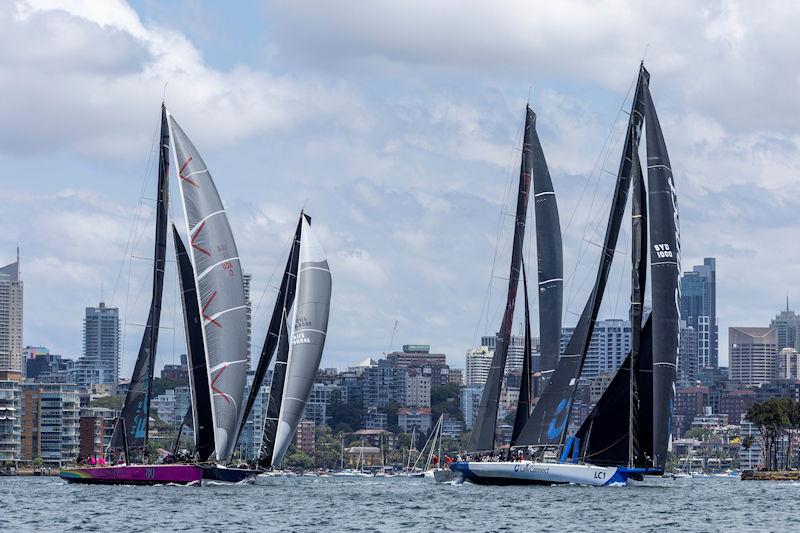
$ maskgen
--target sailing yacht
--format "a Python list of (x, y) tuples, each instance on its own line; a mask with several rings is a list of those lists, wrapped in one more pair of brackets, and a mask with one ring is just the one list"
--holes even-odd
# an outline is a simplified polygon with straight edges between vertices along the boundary
[[(543, 318), (561, 314), (561, 307), (552, 307), (552, 301), (561, 300), (561, 244), (554, 193), (535, 127), (535, 114), (527, 109), (513, 253), (507, 303), (499, 343), (494, 357), (470, 443), (472, 453), (485, 459), (453, 463), (450, 467), (467, 481), (482, 484), (545, 484), (572, 483), (598, 486), (621, 485), (645, 475), (662, 475), (666, 460), (678, 338), (678, 282), (680, 251), (677, 202), (668, 154), (649, 88), (650, 75), (641, 64), (594, 287), (563, 354), (545, 350), (545, 342), (556, 347), (558, 331), (541, 322)], [(508, 455), (515, 454), (518, 460), (485, 460), (494, 450), (497, 407), (520, 268), (524, 274), (521, 252), (530, 176), (535, 190), (543, 370), (549, 381), (534, 408), (530, 412), (529, 391), (522, 391)], [(632, 188), (632, 260), (631, 311), (632, 340), (630, 353), (598, 403), (574, 436), (567, 435), (574, 396), (606, 285), (629, 192)], [(649, 228), (652, 311), (645, 320), (643, 308), (647, 272), (648, 222)], [(642, 126), (646, 126), (647, 180), (646, 187), (638, 154)], [(541, 243), (540, 232), (550, 232), (549, 239)], [(542, 296), (551, 290), (559, 294), (546, 300)], [(525, 361), (532, 356), (526, 342)], [(546, 271), (557, 265), (559, 275)], [(528, 368), (522, 386), (528, 386)], [(557, 461), (545, 460), (549, 456), (559, 457)], [(546, 248), (556, 242), (557, 248)]]

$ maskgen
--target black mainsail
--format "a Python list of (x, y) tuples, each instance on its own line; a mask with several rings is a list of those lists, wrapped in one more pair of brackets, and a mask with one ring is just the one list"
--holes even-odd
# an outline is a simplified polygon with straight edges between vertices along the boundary
[(214, 432), (211, 408), (211, 400), (205, 352), (202, 334), (202, 325), (191, 261), (185, 246), (173, 224), (173, 234), (182, 300), (189, 369), (189, 379), (192, 403), (190, 412), (191, 416), (191, 426), (194, 432), (196, 452), (201, 463), (207, 461), (214, 451)]
[(534, 209), (536, 224), (536, 246), (538, 269), (538, 284), (540, 340), (540, 369), (544, 376), (555, 367), (560, 355), (560, 343), (562, 319), (563, 291), (563, 258), (562, 241), (557, 202), (550, 175), (541, 144), (536, 129), (536, 115), (528, 106), (527, 111), (531, 126), (530, 144), (532, 159), (532, 180), (534, 195)]
[(297, 267), (299, 260), (300, 240), (302, 224), (302, 214), (297, 225), (271, 318), (259, 361), (255, 371), (246, 403), (240, 421), (238, 433), (239, 437), (246, 424), (262, 385), (273, 356), (278, 345), (282, 327), (285, 323), (284, 317), (293, 304), (296, 288)]
[[(146, 450), (148, 438), (150, 401), (161, 313), (167, 243), (167, 230), (169, 195), (168, 175), (169, 171), (169, 133), (166, 110), (162, 103), (158, 175), (152, 293), (150, 308), (145, 329), (131, 380), (121, 412), (120, 418), (124, 420), (124, 424), (117, 423), (112, 436), (110, 449), (123, 450), (127, 444), (128, 450)], [(126, 456), (126, 462), (132, 459)]]
[(648, 75), (642, 66), (638, 79), (627, 129), (624, 151), (617, 178), (595, 283), (571, 338), (536, 406), (520, 436), (518, 444), (525, 445), (558, 446), (563, 443), (571, 412), (577, 381), (580, 375), (592, 335), (612, 262), (624, 213), (634, 165), (634, 155), (638, 148), (643, 118), (644, 103), (643, 96)]
[(520, 382), (519, 397), (512, 431), (512, 435), (510, 445), (514, 446), (530, 415), (530, 408), (532, 404), (531, 373), (532, 341), (531, 336), (529, 303), (526, 273), (524, 259), (522, 265), (524, 300), (524, 312), (525, 335), (524, 339), (522, 375)]
[(653, 462), (656, 467), (665, 466), (670, 434), (671, 415), (676, 369), (676, 359), (679, 337), (679, 302), (680, 244), (677, 202), (670, 162), (658, 117), (648, 87), (645, 87), (647, 162), (650, 215), (651, 266), (653, 349)]
[(522, 258), (522, 254), (531, 181), (533, 153), (533, 145), (535, 133), (535, 114), (527, 107), (516, 210), (514, 236), (506, 304), (499, 335), (485, 386), (482, 394), (477, 417), (470, 438), (469, 449), (476, 452), (494, 449), (497, 415), (500, 396), (512, 326)]

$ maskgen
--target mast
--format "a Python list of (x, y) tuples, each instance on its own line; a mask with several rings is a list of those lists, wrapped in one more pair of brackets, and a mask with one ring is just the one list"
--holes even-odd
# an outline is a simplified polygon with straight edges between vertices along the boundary
[[(126, 445), (133, 449), (141, 449), (145, 457), (148, 443), (150, 401), (161, 313), (167, 242), (167, 229), (169, 194), (168, 176), (169, 172), (169, 145), (170, 139), (166, 109), (162, 103), (160, 132), (158, 179), (155, 232), (152, 294), (148, 318), (131, 380), (120, 417), (124, 420), (124, 424), (115, 426), (111, 441), (110, 448), (119, 449)], [(130, 464), (130, 457), (126, 454), (126, 461)]]
[(215, 455), (217, 461), (223, 463), (230, 459), (235, 445), (246, 378), (245, 374), (248, 361), (247, 330), (247, 312), (241, 263), (226, 211), (210, 173), (200, 154), (172, 115), (167, 115), (179, 170), (178, 174), (191, 253), (193, 270), (202, 325), (202, 333), (211, 399), (211, 410), (214, 429)]
[(238, 435), (240, 436), (263, 384), (267, 371), (279, 342), (281, 332), (281, 328), (284, 323), (284, 317), (293, 304), (295, 296), (297, 270), (302, 224), (302, 213), (298, 221), (279, 290), (275, 303), (261, 354), (239, 425)]
[(633, 100), (627, 131), (624, 150), (619, 169), (595, 283), (571, 338), (537, 404), (520, 436), (519, 443), (523, 445), (560, 446), (563, 442), (568, 425), (576, 387), (591, 339), (613, 259), (624, 212), (633, 169), (634, 154), (638, 149), (644, 105), (642, 92), (648, 75), (641, 67)]
[(655, 467), (664, 467), (670, 438), (671, 412), (675, 384), (676, 362), (679, 339), (679, 305), (680, 243), (678, 210), (673, 177), (669, 157), (658, 118), (647, 83), (644, 93), (645, 100), (648, 184), (649, 191), (652, 293), (653, 351), (653, 462)]
[(522, 264), (525, 318), (524, 355), (518, 402), (510, 443), (510, 447), (514, 446), (518, 438), (530, 415), (530, 407), (532, 402), (531, 385), (531, 363), (532, 349), (528, 294), (527, 285), (527, 279), (524, 260)]
[(469, 448), (474, 451), (492, 450), (494, 446), (498, 407), (502, 381), (504, 374), (508, 348), (510, 341), (521, 264), (532, 169), (532, 148), (535, 131), (535, 114), (527, 107), (517, 200), (513, 244), (506, 304), (499, 336), (482, 396), (476, 421), (470, 437)]
[(205, 350), (203, 342), (201, 317), (192, 267), (186, 248), (173, 223), (173, 237), (181, 291), (189, 372), (189, 380), (192, 402), (190, 413), (198, 458), (201, 462), (206, 462), (214, 450), (214, 432), (211, 408), (211, 400)]

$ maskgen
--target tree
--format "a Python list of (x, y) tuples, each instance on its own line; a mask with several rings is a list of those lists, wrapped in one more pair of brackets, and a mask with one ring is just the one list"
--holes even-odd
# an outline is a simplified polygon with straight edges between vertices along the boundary
[(330, 418), (329, 423), (332, 427), (338, 431), (352, 432), (354, 428), (360, 427), (362, 422), (364, 412), (362, 404), (355, 402), (342, 402), (341, 394), (339, 390), (332, 392), (330, 402), (327, 408), (327, 414)]
[(299, 468), (305, 470), (310, 470), (314, 469), (315, 465), (314, 459), (308, 455), (303, 452), (297, 452), (292, 454), (287, 457), (286, 462), (287, 467), (292, 468)]
[(684, 438), (697, 440), (704, 441), (708, 441), (713, 436), (713, 432), (707, 428), (698, 427), (696, 428), (691, 428), (684, 434)]
[(463, 414), (460, 409), (460, 393), (461, 387), (457, 384), (448, 384), (440, 387), (433, 388), (431, 392), (431, 400), (432, 420), (437, 420), (445, 412), (451, 418), (463, 420)]
[(762, 403), (754, 404), (747, 412), (746, 418), (759, 428), (766, 470), (776, 470), (778, 466), (779, 439), (787, 427), (791, 427), (792, 421), (800, 420), (800, 415), (796, 414), (797, 406), (792, 399), (782, 398), (784, 399), (773, 399)]
[(91, 400), (90, 406), (95, 407), (107, 408), (117, 410), (121, 410), (125, 398), (121, 395), (114, 395), (112, 396), (107, 396), (101, 397)]

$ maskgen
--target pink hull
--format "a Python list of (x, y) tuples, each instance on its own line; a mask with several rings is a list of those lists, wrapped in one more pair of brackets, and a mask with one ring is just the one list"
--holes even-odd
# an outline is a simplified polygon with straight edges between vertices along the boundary
[(202, 469), (194, 465), (178, 464), (171, 464), (167, 465), (129, 465), (98, 467), (63, 468), (60, 473), (60, 477), (70, 483), (150, 485), (163, 484), (200, 484), (202, 477)]

